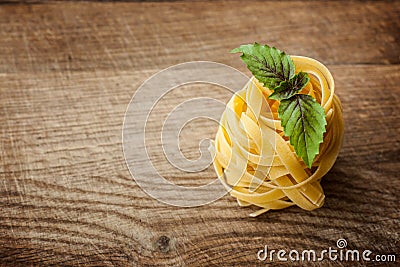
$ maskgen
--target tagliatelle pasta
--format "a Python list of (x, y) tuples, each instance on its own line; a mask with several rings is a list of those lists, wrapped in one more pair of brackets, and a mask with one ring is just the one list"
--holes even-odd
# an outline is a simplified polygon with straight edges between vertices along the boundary
[(320, 182), (321, 178), (331, 169), (339, 152), (343, 138), (344, 127), (340, 100), (334, 93), (334, 80), (327, 68), (319, 62), (311, 58), (296, 56), (291, 56), (296, 68), (296, 72), (305, 71), (310, 77), (310, 81), (301, 93), (311, 95), (319, 102), (325, 111), (327, 123), (326, 130), (319, 152), (310, 170), (295, 153), (286, 136), (285, 138), (278, 116), (279, 101), (267, 99), (272, 92), (261, 84), (253, 77), (245, 87), (233, 96), (221, 118), (220, 126), (217, 133), (215, 141), (210, 149), (214, 156), (214, 167), (218, 176), (229, 191), (232, 196), (236, 198), (240, 206), (256, 205), (261, 209), (249, 215), (255, 217), (269, 210), (282, 209), (294, 205), (298, 206), (306, 210), (312, 210), (322, 206), (325, 198)]

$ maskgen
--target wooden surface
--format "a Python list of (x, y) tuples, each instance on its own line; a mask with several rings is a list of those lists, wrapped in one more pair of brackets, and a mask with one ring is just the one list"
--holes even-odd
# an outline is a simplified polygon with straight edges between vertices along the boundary
[[(0, 263), (4, 266), (77, 266), (264, 266), (268, 262), (258, 262), (256, 252), (267, 244), (270, 249), (314, 249), (318, 251), (336, 246), (336, 239), (346, 238), (349, 249), (368, 249), (377, 254), (400, 254), (399, 211), (400, 85), (400, 2), (297, 1), (201, 2), (73, 3), (59, 2), (24, 4), (9, 2), (0, 4), (0, 127), (1, 131), (0, 198)], [(274, 45), (291, 54), (308, 56), (324, 62), (333, 73), (337, 86), (336, 90), (343, 103), (346, 131), (344, 145), (335, 166), (322, 182), (326, 196), (326, 204), (320, 209), (308, 213), (296, 207), (265, 214), (258, 218), (247, 217), (254, 208), (241, 208), (229, 195), (209, 205), (196, 208), (178, 208), (163, 204), (146, 195), (135, 183), (129, 173), (123, 157), (121, 135), (124, 113), (136, 88), (154, 73), (173, 64), (195, 60), (207, 60), (225, 63), (248, 73), (238, 56), (229, 54), (229, 49), (254, 41)], [(196, 156), (197, 138), (215, 135), (215, 125), (200, 121), (183, 131), (182, 152), (190, 158)], [(221, 90), (204, 88), (196, 93), (179, 90), (164, 100), (163, 117), (175, 100), (210, 94), (225, 101), (229, 98)], [(185, 176), (166, 163), (154, 140), (151, 156), (159, 161), (165, 176), (179, 183), (186, 184)], [(216, 177), (210, 169), (192, 181), (202, 185)], [(314, 265), (361, 266), (366, 263), (325, 262)]]

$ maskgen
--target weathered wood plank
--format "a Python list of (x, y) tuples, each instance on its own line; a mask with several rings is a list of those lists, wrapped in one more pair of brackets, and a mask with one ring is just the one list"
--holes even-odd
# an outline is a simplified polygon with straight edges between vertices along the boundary
[[(122, 265), (132, 262), (154, 265), (166, 263), (179, 265), (209, 263), (233, 265), (244, 261), (256, 264), (255, 251), (261, 246), (301, 248), (305, 246), (320, 249), (342, 236), (347, 237), (354, 247), (395, 252), (398, 238), (394, 231), (398, 222), (398, 197), (399, 182), (395, 177), (399, 169), (398, 162), (399, 136), (394, 133), (399, 130), (398, 105), (398, 66), (331, 66), (345, 111), (346, 137), (343, 150), (335, 167), (323, 182), (327, 197), (326, 205), (321, 209), (311, 213), (292, 208), (282, 212), (273, 212), (254, 220), (246, 216), (253, 209), (239, 208), (231, 198), (226, 197), (208, 206), (192, 209), (173, 208), (160, 203), (150, 198), (135, 185), (126, 169), (121, 148), (121, 126), (124, 113), (131, 94), (143, 79), (153, 72), (73, 72), (69, 80), (55, 74), (25, 74), (25, 79), (20, 80), (20, 74), (6, 74), (0, 83), (2, 104), (1, 109), (2, 138), (1, 201), (1, 255), (4, 262), (18, 261), (36, 263), (61, 263), (62, 258), (66, 264), (113, 264)], [(160, 155), (156, 158), (167, 174), (174, 174), (178, 182), (187, 177), (172, 169)], [(172, 241), (168, 253), (159, 252), (158, 238), (165, 235)], [(383, 101), (376, 102), (369, 92), (379, 90), (388, 92)], [(369, 83), (360, 82), (360, 77), (369, 77), (372, 73), (375, 78)], [(215, 129), (212, 124), (203, 124), (211, 135)], [(214, 173), (210, 169), (204, 177), (211, 180)], [(166, 105), (158, 110), (166, 113), (170, 109)], [(204, 184), (203, 180), (192, 180), (198, 184)], [(360, 104), (354, 106), (354, 97)], [(196, 151), (191, 146), (188, 151)]]
[(166, 3), (56, 3), (44, 5), (1, 6), (0, 11), (0, 38), (2, 44), (0, 48), (0, 72), (30, 71), (34, 72), (61, 71), (67, 73), (74, 70), (93, 71), (101, 69), (123, 70), (161, 68), (177, 63), (195, 60), (206, 60), (222, 62), (235, 67), (241, 66), (240, 61), (226, 53), (232, 48), (244, 43), (255, 41), (272, 44), (291, 54), (306, 55), (317, 59), (328, 64), (378, 64), (399, 63), (399, 37), (400, 28), (398, 16), (400, 10), (399, 5), (381, 2), (353, 2), (343, 1), (327, 3), (309, 2), (248, 2), (244, 4), (235, 1), (215, 3), (209, 2), (185, 3), (180, 2)]

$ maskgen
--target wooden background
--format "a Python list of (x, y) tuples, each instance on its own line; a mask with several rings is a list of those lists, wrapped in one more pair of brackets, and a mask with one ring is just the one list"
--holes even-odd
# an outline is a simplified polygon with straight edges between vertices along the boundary
[[(400, 87), (400, 3), (388, 1), (296, 1), (274, 2), (251, 1), (141, 2), (129, 3), (102, 2), (24, 2), (5, 1), (0, 4), (0, 158), (0, 263), (4, 266), (77, 266), (264, 266), (268, 262), (258, 262), (256, 252), (267, 244), (270, 249), (314, 249), (318, 251), (336, 246), (336, 239), (346, 238), (349, 249), (368, 249), (377, 254), (396, 254), (400, 257), (399, 209)], [(308, 213), (296, 207), (265, 214), (257, 218), (247, 217), (253, 208), (239, 208), (233, 198), (227, 196), (209, 205), (196, 208), (178, 208), (163, 204), (146, 195), (135, 183), (129, 173), (123, 157), (121, 136), (124, 114), (131, 97), (140, 84), (154, 73), (173, 64), (195, 60), (207, 60), (225, 63), (248, 73), (238, 56), (229, 54), (229, 49), (254, 41), (273, 45), (291, 54), (308, 56), (324, 62), (333, 73), (337, 86), (336, 90), (343, 103), (346, 132), (343, 148), (335, 166), (322, 182), (326, 196), (326, 204), (320, 209)], [(197, 138), (215, 135), (216, 126), (200, 120), (182, 131), (182, 152), (190, 158), (197, 155)], [(228, 100), (228, 96), (218, 89), (203, 86), (199, 91), (177, 90), (163, 100), (158, 118), (154, 119), (154, 128), (177, 100), (202, 95)], [(164, 161), (155, 137), (150, 156), (158, 161), (165, 176), (184, 185), (189, 179)], [(210, 169), (189, 181), (202, 185), (215, 178), (214, 172)], [(325, 262), (314, 265), (361, 266), (366, 263)], [(380, 265), (371, 261), (370, 266)]]

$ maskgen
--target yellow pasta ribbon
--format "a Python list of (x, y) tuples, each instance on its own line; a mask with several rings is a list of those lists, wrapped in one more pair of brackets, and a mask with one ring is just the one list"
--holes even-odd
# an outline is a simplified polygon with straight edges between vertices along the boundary
[(307, 168), (302, 159), (297, 156), (284, 133), (278, 117), (278, 110), (279, 102), (267, 98), (273, 92), (264, 87), (252, 76), (245, 88), (235, 94), (228, 103), (226, 109), (221, 118), (220, 125), (211, 149), (214, 156), (214, 167), (219, 178), (229, 191), (232, 196), (236, 198), (239, 205), (244, 206), (255, 205), (262, 209), (250, 214), (253, 218), (269, 210), (282, 209), (294, 205), (306, 210), (313, 210), (322, 206), (325, 198), (320, 182), (321, 178), (330, 170), (337, 158), (343, 139), (344, 125), (340, 100), (334, 93), (334, 80), (328, 69), (321, 63), (311, 58), (296, 56), (291, 56), (296, 68), (296, 72), (302, 71), (308, 73), (310, 81), (301, 93), (310, 95), (318, 101), (325, 111), (327, 123), (326, 132), (318, 154), (314, 161), (311, 169)]

